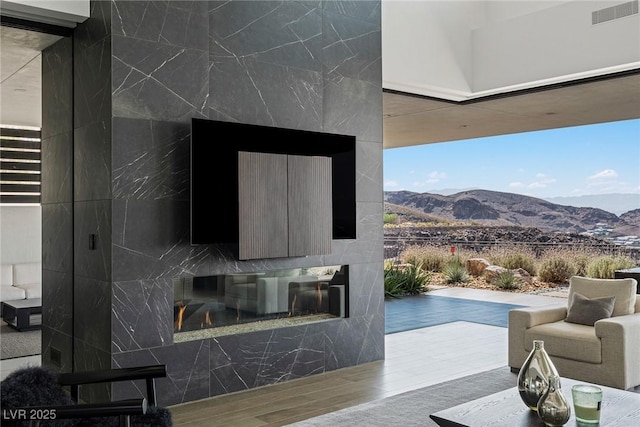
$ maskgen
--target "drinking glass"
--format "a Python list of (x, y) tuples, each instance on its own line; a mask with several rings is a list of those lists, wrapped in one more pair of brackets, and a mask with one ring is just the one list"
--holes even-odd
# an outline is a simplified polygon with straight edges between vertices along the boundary
[(602, 396), (602, 388), (593, 385), (579, 384), (572, 387), (572, 394), (575, 416), (576, 420), (582, 423), (595, 424), (599, 423), (600, 419)]

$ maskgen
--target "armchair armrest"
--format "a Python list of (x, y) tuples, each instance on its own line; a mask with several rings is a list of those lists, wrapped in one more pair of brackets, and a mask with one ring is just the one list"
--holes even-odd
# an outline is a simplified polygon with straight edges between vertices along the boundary
[(640, 349), (640, 313), (618, 316), (597, 321), (594, 325), (596, 336), (600, 338), (602, 343), (602, 353), (603, 363), (611, 366), (612, 371), (611, 376), (622, 376), (619, 380), (620, 388), (628, 388), (640, 384), (640, 355), (637, 350)]
[(518, 308), (510, 310), (508, 314), (508, 363), (511, 368), (520, 368), (528, 354), (525, 344), (525, 334), (526, 330), (534, 326), (547, 323), (552, 323), (566, 318), (567, 313), (567, 309), (566, 305), (555, 305), (553, 306), (539, 306)]
[(616, 336), (630, 344), (631, 348), (640, 349), (640, 313), (633, 314), (613, 317), (599, 320), (595, 324), (596, 335), (601, 338), (609, 336)]
[(513, 309), (509, 311), (509, 324), (510, 328), (513, 321), (525, 328), (529, 328), (537, 325), (559, 321), (565, 319), (567, 315), (567, 309), (566, 305), (559, 305), (555, 306), (538, 306)]
[(156, 405), (155, 378), (166, 377), (166, 365), (152, 365), (148, 366), (125, 368), (120, 368), (98, 371), (64, 373), (58, 374), (57, 380), (60, 385), (71, 387), (71, 395), (74, 400), (78, 402), (79, 394), (79, 386), (89, 384), (109, 382), (127, 381), (143, 379), (146, 381), (147, 395), (147, 399), (150, 405)]

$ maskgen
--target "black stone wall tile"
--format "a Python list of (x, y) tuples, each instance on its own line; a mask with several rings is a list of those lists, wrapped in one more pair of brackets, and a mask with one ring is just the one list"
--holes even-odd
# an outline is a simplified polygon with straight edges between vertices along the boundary
[(327, 80), (323, 93), (324, 129), (325, 131), (351, 135), (355, 135), (358, 141), (362, 140), (382, 143), (382, 90), (381, 86), (362, 80), (338, 77)]
[(203, 50), (208, 50), (208, 5), (206, 1), (139, 1), (113, 1), (113, 34), (150, 41)]
[(157, 200), (162, 199), (189, 200), (190, 124), (136, 119), (113, 118), (113, 197), (117, 199), (126, 198)]
[[(370, 264), (353, 264), (349, 266), (350, 277), (352, 274), (355, 280), (350, 280), (349, 287), (349, 298), (350, 316), (354, 317), (361, 316), (377, 316), (384, 317), (385, 312), (384, 303), (384, 288), (382, 285), (384, 281), (384, 273), (379, 263), (372, 263)], [(384, 335), (384, 330), (380, 331)]]
[[(328, 340), (326, 331), (333, 329), (343, 321), (341, 320), (326, 321), (328, 322), (314, 323), (298, 327), (304, 329), (304, 335), (296, 350), (296, 357), (294, 362), (291, 366), (289, 375), (287, 379), (293, 379), (306, 377), (322, 373), (327, 371), (326, 362), (326, 350), (333, 344)], [(271, 377), (272, 382), (278, 378)]]
[(173, 282), (169, 279), (162, 280), (141, 280), (129, 282), (114, 282), (113, 287), (111, 320), (112, 318), (112, 353), (116, 353), (173, 344), (173, 311), (174, 301)]
[(318, 131), (322, 126), (322, 76), (320, 72), (294, 68), (275, 64), (263, 63), (250, 59), (240, 60), (229, 58), (211, 58), (210, 81), (209, 115), (218, 117), (224, 120), (271, 126)]
[[(114, 354), (112, 358), (114, 367), (130, 367), (160, 364), (166, 365), (167, 377), (156, 379), (156, 389), (159, 406), (167, 406), (197, 400), (209, 397), (209, 340), (200, 340), (176, 344), (169, 347), (160, 347)], [(124, 382), (113, 384), (113, 399), (139, 398), (145, 396), (143, 382)]]
[(238, 335), (223, 336), (211, 340), (211, 396), (234, 392), (320, 373), (325, 371), (326, 326), (328, 322), (320, 324), (314, 324), (283, 328)]
[(90, 18), (78, 25), (74, 31), (74, 41), (75, 47), (82, 50), (87, 49), (97, 43), (104, 42), (111, 34), (111, 1), (90, 1)]
[(109, 122), (111, 118), (112, 103), (111, 96), (112, 79), (111, 64), (111, 42), (107, 37), (85, 48), (74, 46), (74, 128), (80, 128), (95, 122)]
[(68, 68), (73, 62), (73, 41), (72, 37), (64, 37), (42, 50), (42, 68), (43, 76), (48, 73), (61, 67)]
[[(42, 261), (43, 269), (72, 274), (73, 270), (73, 207), (71, 203), (60, 203), (56, 204), (43, 204), (41, 208), (42, 210)], [(49, 284), (45, 282), (43, 288), (43, 292)]]
[(74, 165), (73, 169), (74, 179), (74, 201), (85, 201), (107, 199), (111, 197), (112, 152), (111, 133), (111, 126), (109, 122), (96, 121), (74, 130)]
[(173, 278), (191, 274), (198, 270), (198, 266), (209, 254), (206, 246), (191, 246), (189, 242), (189, 201), (155, 200), (113, 200), (113, 280), (118, 282), (142, 279), (153, 279), (162, 277)]
[(257, 369), (254, 387), (276, 383), (323, 372), (324, 368), (324, 335), (317, 325), (305, 325), (288, 328), (282, 328), (271, 331), (262, 357), (262, 361)]
[(77, 276), (77, 274), (74, 281), (74, 337), (76, 341), (80, 341), (87, 346), (105, 352), (111, 352), (111, 321), (110, 323), (112, 300), (111, 291), (111, 287), (110, 283)]
[(73, 73), (72, 42), (70, 37), (65, 37), (42, 51), (42, 75), (41, 79), (42, 95), (42, 131), (41, 136), (43, 140), (62, 134), (71, 134), (73, 127)]
[[(72, 363), (73, 347), (73, 340), (72, 335), (63, 333), (55, 329), (43, 324), (42, 329), (42, 341), (41, 364), (51, 369), (55, 372), (71, 372), (73, 369)], [(60, 358), (60, 362), (53, 362), (51, 359), (52, 348), (59, 352)]]
[(379, 86), (382, 79), (381, 46), (381, 29), (380, 22), (373, 23), (353, 17), (325, 10), (323, 17), (323, 61), (327, 78), (334, 79), (338, 76), (342, 78), (350, 78), (369, 82)]
[[(272, 331), (267, 330), (247, 334), (223, 336), (210, 340), (210, 380), (212, 396), (245, 390), (256, 386), (262, 366), (265, 361), (265, 353), (268, 349)], [(299, 337), (291, 339), (299, 342)]]
[(41, 204), (58, 203), (67, 203), (73, 201), (73, 132), (59, 133), (42, 139), (41, 164)]
[[(42, 276), (43, 285), (42, 304), (42, 339), (41, 360), (42, 364), (60, 372), (70, 372), (72, 368), (73, 342), (73, 276), (69, 273), (64, 273), (43, 269)], [(51, 360), (52, 347), (57, 352), (59, 360)]]
[(384, 318), (380, 316), (368, 316), (345, 319), (336, 330), (327, 330), (328, 339), (333, 344), (327, 347), (326, 358), (325, 364), (327, 371), (338, 369), (384, 359)]
[(208, 55), (206, 51), (187, 48), (120, 36), (114, 36), (112, 40), (113, 46), (113, 115), (118, 117), (143, 118), (168, 121), (189, 122), (193, 116), (202, 116), (206, 108), (208, 92)]
[(357, 214), (358, 222), (357, 231), (358, 245), (362, 244), (369, 249), (360, 251), (359, 252), (360, 257), (359, 262), (363, 263), (376, 262), (383, 263), (383, 226), (382, 221), (378, 221), (377, 217), (383, 210), (382, 203), (373, 202), (369, 203), (361, 202), (357, 202)]
[[(90, 278), (105, 282), (110, 282), (112, 273), (111, 264), (111, 232), (112, 228), (111, 201), (107, 200), (79, 202), (74, 203), (74, 263), (75, 277)], [(95, 236), (92, 249), (91, 235)]]
[(376, 142), (372, 143), (363, 141), (356, 142), (356, 197), (358, 201), (367, 201), (381, 203), (383, 202), (383, 157), (381, 147), (381, 143)]
[[(87, 342), (77, 338), (77, 335), (74, 339), (74, 357), (73, 361), (74, 367), (73, 371), (77, 372), (101, 370), (111, 369), (111, 361), (109, 352), (93, 346)], [(111, 401), (111, 387), (109, 383), (85, 385), (80, 388), (80, 399), (86, 402), (107, 402)]]
[(338, 0), (336, 1), (327, 1), (323, 2), (323, 10), (337, 14), (340, 14), (359, 19), (380, 26), (381, 22), (381, 2), (378, 0), (373, 1), (365, 0)]
[(210, 48), (214, 64), (220, 60), (231, 59), (242, 61), (250, 59), (262, 63), (268, 63), (320, 72), (322, 64), (322, 15), (319, 2), (293, 1), (289, 2), (275, 1), (262, 1), (249, 4), (240, 1), (224, 2), (212, 1), (209, 6)]
[[(73, 335), (73, 275), (70, 273), (63, 273), (51, 270), (43, 269), (42, 276), (42, 282), (47, 284), (42, 288), (42, 324), (47, 326), (53, 330), (71, 336)], [(70, 352), (71, 348), (66, 349)]]
[(325, 265), (348, 265), (362, 263), (368, 263), (383, 262), (383, 223), (379, 219), (382, 211), (382, 203), (368, 202), (356, 202), (357, 231), (357, 239), (335, 240), (332, 241), (332, 253), (323, 257)]

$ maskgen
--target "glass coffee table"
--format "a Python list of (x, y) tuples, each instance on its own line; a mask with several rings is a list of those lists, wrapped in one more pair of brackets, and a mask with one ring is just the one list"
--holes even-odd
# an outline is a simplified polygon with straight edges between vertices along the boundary
[[(509, 389), (474, 400), (430, 415), (430, 418), (442, 427), (505, 427), (544, 427), (545, 424), (541, 421), (536, 412), (529, 409), (520, 398), (517, 387)], [(640, 425), (640, 394), (613, 388), (598, 385), (603, 391), (600, 424), (592, 424), (601, 427), (626, 427)], [(562, 392), (571, 407), (572, 412), (571, 417), (565, 426), (582, 426), (586, 424), (576, 423), (571, 393), (571, 387), (576, 384), (590, 384), (585, 382), (562, 378), (561, 383)]]
[(34, 298), (32, 299), (26, 299), (2, 302), (3, 306), (2, 313), (3, 320), (11, 327), (19, 331), (23, 331), (39, 329), (41, 328), (42, 306), (41, 298)]

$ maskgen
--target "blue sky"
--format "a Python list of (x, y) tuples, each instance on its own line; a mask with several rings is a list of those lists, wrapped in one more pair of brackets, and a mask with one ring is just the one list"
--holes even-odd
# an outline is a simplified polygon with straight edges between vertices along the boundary
[(563, 196), (574, 196), (611, 193), (640, 193), (640, 119), (608, 123), (459, 141), (383, 150), (384, 182), (384, 191), (407, 190), (417, 192), (439, 192), (436, 190), (478, 188), (526, 195), (541, 198)]

